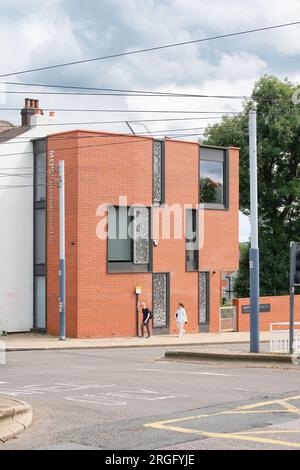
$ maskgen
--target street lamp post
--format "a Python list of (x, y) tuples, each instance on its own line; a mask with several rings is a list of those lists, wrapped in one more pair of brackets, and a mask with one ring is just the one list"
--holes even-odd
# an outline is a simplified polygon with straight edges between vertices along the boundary
[(250, 219), (251, 225), (251, 242), (249, 263), (250, 277), (250, 352), (257, 353), (259, 352), (259, 257), (258, 234), (258, 213), (257, 190), (257, 141), (256, 118), (256, 111), (252, 109), (249, 113), (249, 149), (250, 171), (250, 211), (251, 215)]

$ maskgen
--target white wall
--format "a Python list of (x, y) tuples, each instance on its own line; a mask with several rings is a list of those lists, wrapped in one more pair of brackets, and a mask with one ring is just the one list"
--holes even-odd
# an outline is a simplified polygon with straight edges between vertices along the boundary
[[(29, 331), (33, 326), (33, 148), (32, 139), (45, 136), (58, 131), (56, 126), (49, 126), (34, 127), (14, 139), (0, 144), (0, 335), (3, 330), (11, 332)], [(34, 124), (55, 122), (54, 118), (48, 118), (36, 115), (34, 119)], [(14, 176), (2, 177), (1, 173), (31, 173), (29, 177), (18, 177)], [(16, 188), (9, 188), (9, 186), (19, 186)], [(30, 187), (22, 188), (23, 184)], [(24, 167), (29, 167), (25, 171)]]

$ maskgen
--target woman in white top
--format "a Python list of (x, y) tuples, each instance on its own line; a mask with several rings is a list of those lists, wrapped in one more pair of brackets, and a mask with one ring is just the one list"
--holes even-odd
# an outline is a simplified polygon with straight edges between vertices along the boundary
[(175, 315), (177, 324), (178, 332), (178, 336), (181, 337), (184, 335), (185, 331), (184, 326), (186, 322), (187, 324), (187, 317), (185, 309), (183, 304), (179, 302), (178, 307), (178, 308)]

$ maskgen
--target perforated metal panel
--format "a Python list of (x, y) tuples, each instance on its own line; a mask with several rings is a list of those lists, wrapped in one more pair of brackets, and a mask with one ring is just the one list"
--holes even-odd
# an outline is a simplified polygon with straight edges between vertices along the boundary
[(153, 144), (153, 179), (154, 177), (153, 186), (153, 198), (155, 203), (160, 203), (162, 200), (162, 142), (160, 141), (154, 141)]
[(133, 214), (134, 217), (133, 222), (133, 228), (134, 232), (133, 236), (134, 244), (134, 264), (148, 264), (149, 262), (149, 212), (148, 208), (144, 207), (133, 207)]
[(167, 300), (168, 290), (167, 273), (153, 273), (153, 327), (162, 327), (167, 326), (168, 322), (168, 309)]
[(199, 272), (199, 323), (201, 324), (210, 322), (209, 321), (209, 273), (207, 272)]

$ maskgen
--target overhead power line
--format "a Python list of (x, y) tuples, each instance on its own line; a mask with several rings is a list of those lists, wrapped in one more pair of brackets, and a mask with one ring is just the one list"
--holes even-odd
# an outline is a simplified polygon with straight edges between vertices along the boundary
[[(120, 134), (120, 136), (129, 137), (131, 139), (121, 141), (88, 145), (77, 146), (71, 147), (62, 147), (56, 150), (58, 151), (67, 150), (78, 150), (90, 148), (97, 148), (109, 146), (128, 144), (133, 144), (131, 145), (137, 144), (146, 143), (150, 140), (155, 138), (162, 139), (165, 137), (166, 141), (174, 139), (174, 143), (176, 140), (175, 139), (179, 137), (202, 136), (205, 134), (201, 133), (191, 133), (193, 134), (188, 133), (188, 134), (175, 135), (171, 136), (165, 135), (167, 136), (159, 135), (158, 136), (152, 135), (145, 136), (139, 135), (128, 135)], [(5, 157), (26, 156), (31, 155), (32, 157), (33, 151), (26, 151), (24, 152), (16, 152), (5, 154), (0, 154), (0, 158)], [(197, 144), (197, 141), (188, 141), (188, 143)], [(110, 137), (118, 136), (118, 134), (112, 133)], [(137, 137), (139, 139), (133, 139), (133, 137)]]
[[(53, 88), (64, 89), (87, 90), (108, 92), (106, 93), (67, 93), (59, 92), (55, 93), (45, 92), (41, 92), (37, 90), (31, 90), (29, 93), (50, 95), (52, 94), (73, 95), (85, 96), (83, 95), (92, 96), (125, 96), (129, 97), (132, 96), (137, 97), (141, 96), (168, 97), (183, 97), (202, 98), (225, 99), (234, 99), (238, 100), (247, 99), (254, 99), (251, 95), (242, 94), (238, 95), (228, 94), (218, 94), (199, 93), (160, 91), (146, 90), (128, 89), (96, 87), (77, 86), (56, 84), (44, 84), (17, 82), (2, 82), (6, 85), (15, 85), (27, 87)], [(260, 98), (260, 100), (267, 101), (286, 101), (292, 99), (289, 97), (277, 97), (272, 96)], [(27, 94), (28, 90), (18, 91), (5, 90), (1, 93), (10, 93)]]
[(174, 43), (157, 46), (146, 48), (111, 54), (94, 58), (73, 61), (57, 64), (23, 70), (1, 74), (0, 78), (19, 75), (29, 73), (46, 70), (54, 69), (87, 63), (126, 56), (172, 48), (211, 41), (213, 40), (222, 39), (260, 32), (270, 30), (299, 25), (300, 21), (295, 21), (293, 22), (263, 27), (230, 33), (203, 38), (193, 40)]
[[(50, 135), (51, 142), (87, 139), (101, 139), (118, 137), (126, 135), (126, 136), (131, 135), (125, 132), (113, 132), (115, 133), (96, 131), (99, 133), (95, 135), (93, 131), (88, 131), (88, 130), (84, 132), (92, 132), (88, 135), (63, 135), (65, 134)], [(159, 136), (159, 134), (164, 134), (166, 135), (170, 133), (181, 131), (199, 130), (203, 130), (207, 129), (207, 126), (202, 127), (198, 127), (186, 128), (164, 129), (159, 129), (148, 131), (137, 132), (131, 136), (133, 137), (146, 136), (150, 137)], [(12, 140), (2, 142), (6, 145), (10, 145), (21, 144), (25, 142), (28, 142), (29, 138), (26, 138), (18, 137)], [(0, 135), (0, 144), (1, 142), (1, 133)]]
[[(204, 98), (223, 99), (227, 99), (242, 100), (250, 97), (241, 95), (214, 95), (202, 94), (180, 93), (175, 93), (167, 92), (169, 93), (142, 92), (128, 92), (124, 93), (116, 92), (99, 92), (88, 92), (51, 92), (34, 90), (29, 93), (33, 93), (37, 95), (53, 95), (76, 96), (98, 96), (121, 97), (137, 97), (166, 98)], [(20, 94), (24, 95), (28, 94), (28, 91), (22, 91), (6, 90), (2, 93), (7, 94)]]
[[(107, 124), (126, 124), (126, 122), (133, 123), (156, 122), (188, 121), (209, 120), (218, 119), (222, 119), (222, 116), (208, 116), (206, 117), (191, 117), (187, 118), (183, 117), (181, 118), (164, 118), (152, 119), (128, 120), (124, 120), (102, 121), (91, 121), (69, 122), (61, 122), (45, 123), (35, 124), (34, 127), (65, 126), (84, 125)], [(1, 139), (1, 132), (0, 137)]]
[[(242, 99), (248, 97), (245, 95), (211, 95), (203, 93), (201, 94), (195, 94), (184, 92), (184, 93), (164, 91), (143, 90), (131, 89), (127, 89), (95, 87), (78, 86), (66, 85), (42, 84), (31, 83), (15, 82), (2, 82), (6, 85), (31, 86), (45, 88), (73, 89), (78, 90), (100, 91), (105, 92), (109, 92), (109, 96), (113, 93), (123, 93), (129, 96), (135, 96), (130, 94), (135, 93), (139, 96), (150, 95), (160, 96), (197, 97), (210, 97), (231, 98)], [(35, 91), (31, 91), (31, 93), (35, 93)], [(88, 95), (91, 93), (83, 93)], [(4, 94), (7, 91), (3, 91)], [(36, 93), (40, 93), (38, 90)], [(13, 91), (10, 93), (14, 93)]]
[[(135, 110), (129, 109), (131, 110), (117, 109), (83, 109), (61, 108), (43, 108), (44, 111), (70, 112), (99, 112), (122, 113), (145, 113), (176, 114), (233, 114), (237, 114), (241, 112), (237, 110), (235, 111), (201, 111), (187, 110), (189, 111), (181, 110)], [(20, 112), (20, 108), (5, 107), (1, 107), (0, 111), (16, 111)]]

